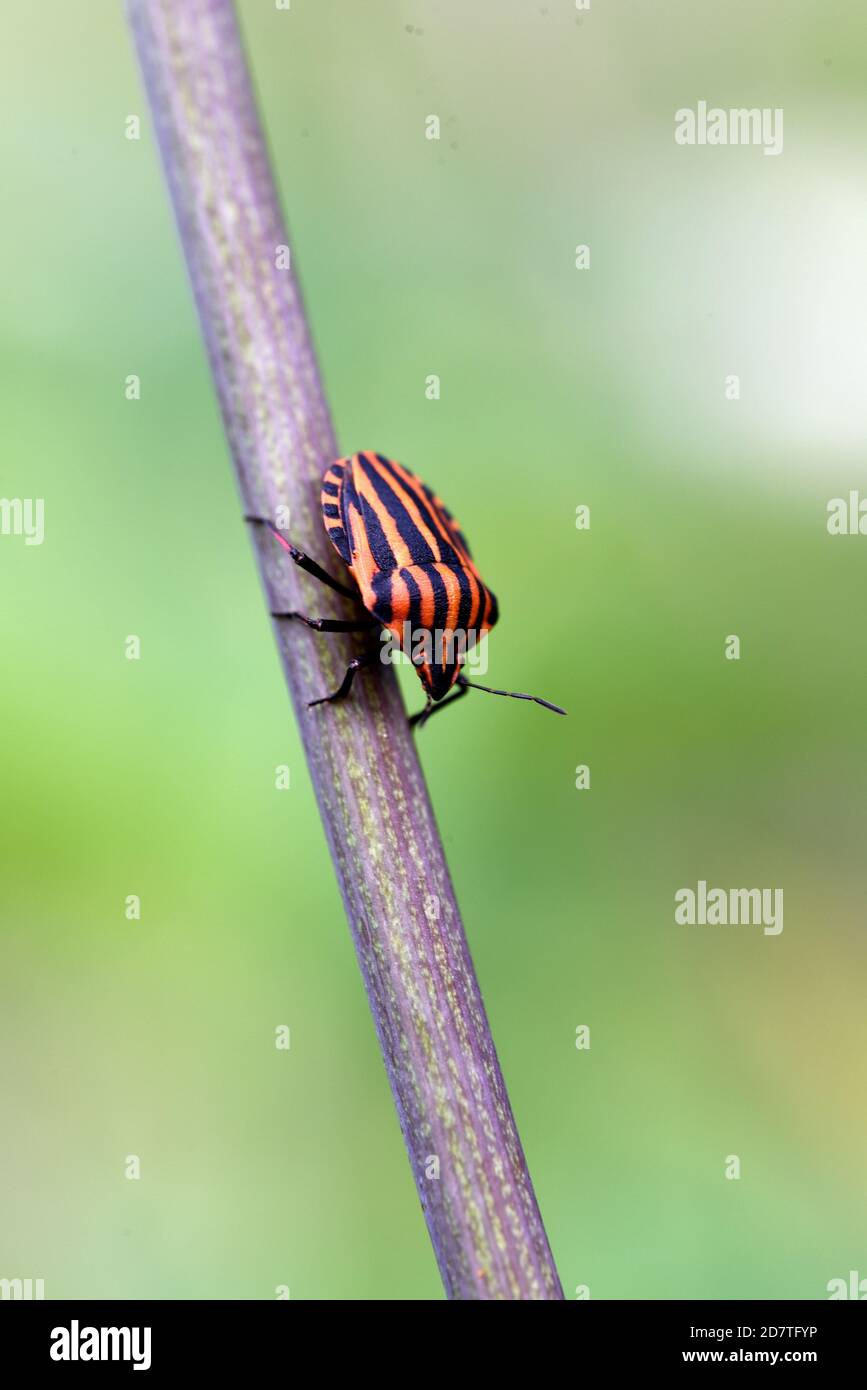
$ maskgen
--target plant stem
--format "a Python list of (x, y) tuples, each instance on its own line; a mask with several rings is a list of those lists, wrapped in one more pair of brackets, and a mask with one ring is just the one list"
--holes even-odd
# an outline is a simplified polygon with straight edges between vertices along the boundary
[[(393, 670), (379, 662), (358, 674), (349, 700), (308, 710), (308, 702), (337, 687), (349, 660), (364, 649), (364, 641), (347, 635), (323, 636), (298, 623), (277, 621), (275, 633), (413, 1172), (447, 1294), (451, 1298), (563, 1298), (501, 1074), (442, 848)], [(289, 507), (291, 540), (334, 574), (341, 570), (324, 533), (319, 506), (320, 478), (338, 453), (296, 280), (285, 264), (288, 243), (231, 0), (127, 0), (130, 19), (245, 511), (274, 519), (278, 507)], [(296, 568), (264, 527), (251, 527), (270, 608), (327, 617), (352, 618), (357, 609)]]

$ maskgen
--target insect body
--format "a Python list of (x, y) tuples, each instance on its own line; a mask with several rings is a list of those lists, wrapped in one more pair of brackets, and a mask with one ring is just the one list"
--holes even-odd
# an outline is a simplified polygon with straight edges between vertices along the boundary
[[(499, 618), (496, 598), (482, 580), (461, 529), (443, 503), (416, 475), (383, 455), (365, 452), (334, 462), (324, 476), (320, 501), (329, 539), (357, 585), (354, 590), (337, 582), (266, 523), (296, 563), (340, 592), (359, 598), (371, 617), (357, 622), (307, 618), (295, 613), (274, 616), (299, 618), (320, 631), (344, 631), (379, 626), (388, 630), (416, 668), (427, 697), (427, 705), (411, 722), (423, 722), (453, 688), (457, 699), (470, 688), (533, 701), (563, 715), (565, 711), (538, 697), (473, 685), (461, 674), (467, 653)], [(357, 669), (375, 659), (373, 653), (352, 662), (340, 688), (314, 705), (347, 695)]]
[(330, 540), (356, 580), (364, 607), (390, 632), (415, 663), (424, 690), (433, 702), (441, 700), (456, 683), (464, 655), (495, 623), (498, 615), (496, 598), (482, 581), (460, 528), (440, 501), (413, 473), (381, 455), (359, 454), (331, 465), (322, 484), (322, 511)]

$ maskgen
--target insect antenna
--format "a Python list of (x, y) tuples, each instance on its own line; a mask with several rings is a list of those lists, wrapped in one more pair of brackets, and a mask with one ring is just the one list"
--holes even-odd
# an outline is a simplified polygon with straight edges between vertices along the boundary
[(531, 701), (561, 715), (566, 715), (567, 711), (548, 701), (530, 694), (493, 689), (467, 680), (459, 675), (457, 683), (467, 688), (477, 689), (493, 695), (503, 696)]

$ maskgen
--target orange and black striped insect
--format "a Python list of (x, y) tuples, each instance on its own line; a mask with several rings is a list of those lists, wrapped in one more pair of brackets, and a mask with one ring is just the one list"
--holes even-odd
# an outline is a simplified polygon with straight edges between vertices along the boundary
[[(424, 709), (410, 719), (411, 724), (423, 724), (453, 689), (452, 702), (471, 689), (535, 702), (561, 715), (566, 711), (540, 697), (481, 686), (467, 680), (462, 671), (467, 653), (499, 618), (496, 598), (483, 582), (462, 531), (443, 503), (416, 475), (383, 455), (366, 452), (336, 461), (324, 475), (321, 497), (323, 518), (331, 543), (351, 574), (356, 588), (340, 583), (285, 538), (268, 520), (252, 516), (245, 519), (266, 525), (297, 565), (341, 594), (359, 599), (370, 616), (357, 620), (312, 619), (298, 613), (274, 613), (274, 617), (300, 620), (319, 632), (360, 631), (378, 626), (387, 629), (415, 666), (428, 699)], [(376, 660), (376, 650), (351, 661), (339, 689), (310, 703), (316, 705), (342, 699), (349, 693), (356, 671)]]

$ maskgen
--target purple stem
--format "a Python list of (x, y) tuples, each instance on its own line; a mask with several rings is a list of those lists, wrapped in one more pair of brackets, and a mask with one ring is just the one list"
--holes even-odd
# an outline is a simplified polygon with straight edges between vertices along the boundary
[[(503, 1081), (432, 810), (393, 670), (379, 662), (357, 676), (350, 700), (309, 710), (307, 702), (338, 686), (348, 661), (365, 647), (362, 639), (341, 635), (324, 637), (295, 622), (275, 623), (277, 641), (415, 1179), (447, 1294), (452, 1299), (555, 1299), (563, 1297)], [(292, 540), (334, 574), (340, 568), (327, 542), (319, 509), (319, 483), (337, 448), (296, 281), (284, 264), (288, 244), (231, 0), (127, 0), (131, 23), (245, 511), (274, 518), (278, 507), (289, 507)], [(353, 617), (357, 609), (293, 566), (264, 527), (252, 529), (270, 607), (329, 617)]]

